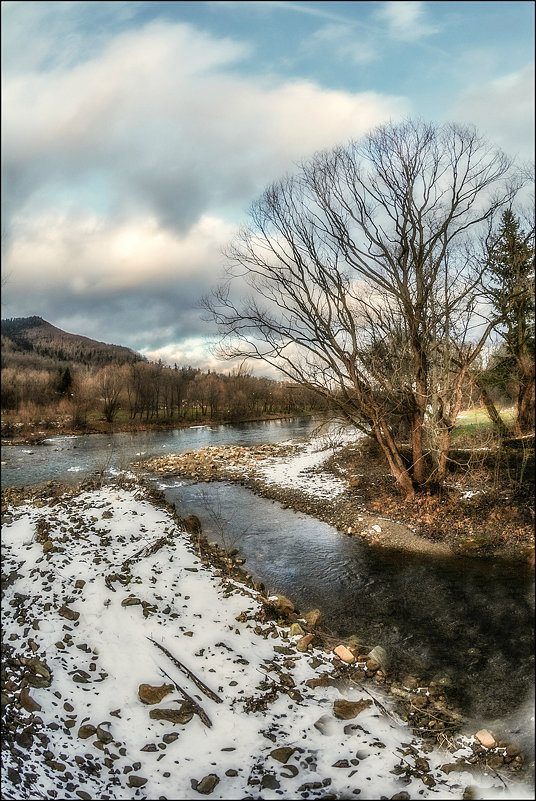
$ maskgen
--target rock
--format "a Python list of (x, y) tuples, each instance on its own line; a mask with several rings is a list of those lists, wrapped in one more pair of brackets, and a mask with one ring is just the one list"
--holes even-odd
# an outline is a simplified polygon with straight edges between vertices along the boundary
[(280, 784), (275, 775), (268, 773), (263, 775), (261, 782), (261, 788), (266, 789), (276, 789), (280, 787)]
[(299, 635), (301, 636), (305, 635), (305, 633), (301, 626), (297, 623), (293, 623), (290, 627), (290, 631), (289, 632), (290, 636), (295, 636)]
[(43, 552), (46, 553), (50, 552), (54, 547), (53, 543), (51, 540), (47, 540), (43, 545)]
[(389, 660), (388, 655), (385, 649), (380, 646), (376, 646), (367, 655), (369, 659), (373, 660), (380, 665), (382, 669), (385, 670), (389, 667)]
[(149, 712), (149, 716), (153, 719), (158, 720), (164, 720), (172, 723), (187, 724), (192, 718), (194, 713), (191, 705), (187, 702), (181, 702), (181, 708), (177, 710), (173, 709), (153, 709)]
[(142, 601), (138, 598), (134, 597), (130, 597), (125, 599), (121, 602), (121, 606), (125, 607), (133, 605), (140, 605)]
[(319, 609), (313, 609), (305, 615), (305, 619), (307, 623), (310, 627), (315, 628), (320, 624), (321, 620), (321, 613)]
[(67, 619), (72, 621), (76, 621), (80, 617), (80, 613), (73, 610), (68, 607), (64, 604), (58, 611), (58, 614)]
[(356, 658), (354, 654), (345, 646), (341, 644), (334, 648), (333, 652), (344, 662), (349, 664), (355, 662)]
[(314, 723), (314, 727), (324, 736), (330, 736), (336, 733), (337, 729), (336, 721), (329, 715), (324, 715)]
[(288, 616), (294, 612), (294, 605), (289, 599), (282, 595), (277, 595), (274, 600), (270, 599), (270, 603), (278, 615), (283, 616)]
[(219, 777), (215, 774), (208, 774), (196, 785), (195, 790), (200, 793), (204, 794), (208, 794), (212, 793), (215, 788), (220, 781)]
[(49, 668), (40, 660), (36, 657), (33, 657), (27, 660), (26, 665), (32, 673), (42, 677), (45, 679), (51, 679), (51, 674)]
[(307, 651), (311, 643), (314, 638), (314, 635), (310, 633), (302, 637), (297, 641), (296, 645), (296, 649), (301, 652)]
[(363, 699), (356, 701), (348, 701), (344, 699), (334, 701), (333, 712), (336, 717), (345, 720), (355, 718), (358, 714), (372, 704), (372, 699)]
[(85, 585), (87, 583), (83, 580), (80, 579), (76, 581), (74, 586), (78, 589), (82, 589)]
[(113, 514), (109, 509), (102, 514), (102, 519), (109, 519), (113, 518)]
[(305, 684), (312, 689), (319, 687), (337, 686), (338, 680), (334, 678), (328, 674), (306, 680)]
[(138, 690), (138, 694), (141, 701), (145, 704), (152, 705), (160, 703), (165, 696), (173, 692), (174, 688), (173, 685), (165, 684), (158, 686), (154, 686), (147, 684), (140, 684)]
[(113, 737), (111, 733), (102, 728), (102, 725), (99, 725), (96, 730), (97, 737), (101, 743), (107, 744), (113, 741)]
[(26, 750), (31, 748), (33, 741), (33, 737), (30, 731), (26, 730), (20, 732), (16, 737), (16, 742), (18, 746)]
[(137, 788), (143, 786), (147, 783), (147, 779), (139, 776), (129, 775), (128, 782), (129, 786)]
[(496, 742), (492, 735), (489, 731), (485, 729), (481, 729), (475, 735), (479, 742), (486, 748), (490, 749), (496, 746)]
[(41, 711), (42, 708), (39, 703), (34, 700), (25, 689), (22, 689), (20, 693), (20, 701), (21, 705), (27, 712), (32, 713), (37, 711)]
[(179, 736), (179, 734), (175, 732), (170, 733), (166, 734), (162, 737), (163, 742), (166, 744), (170, 744), (176, 740)]
[(90, 724), (85, 724), (80, 727), (78, 731), (78, 737), (82, 739), (86, 739), (94, 735), (97, 731), (96, 727)]
[(289, 747), (280, 747), (270, 752), (270, 756), (274, 759), (282, 763), (282, 764), (286, 764), (288, 760), (295, 750), (295, 748)]

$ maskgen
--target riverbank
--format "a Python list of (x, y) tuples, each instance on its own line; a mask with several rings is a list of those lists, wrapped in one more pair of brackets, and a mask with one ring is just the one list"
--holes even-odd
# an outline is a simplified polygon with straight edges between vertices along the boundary
[(346, 641), (347, 652), (326, 638), (314, 610), (295, 610), (286, 599), (266, 596), (234, 555), (206, 542), (193, 519), (182, 522), (158, 495), (124, 479), (124, 484), (68, 489), (52, 485), (26, 496), (14, 489), (3, 494), (3, 589), (4, 623), (2, 707), (4, 722), (3, 792), (15, 798), (194, 798), (207, 793), (216, 799), (345, 798), (358, 794), (362, 798), (531, 798), (531, 789), (517, 780), (526, 767), (518, 744), (501, 741), (497, 732), (459, 735), (460, 721), (445, 706), (441, 685), (421, 689), (409, 676), (402, 685), (392, 682), (381, 648), (362, 654), (359, 642)]
[(269, 414), (236, 420), (201, 418), (186, 421), (180, 418), (158, 419), (147, 420), (131, 419), (108, 423), (104, 418), (92, 420), (82, 427), (73, 425), (69, 417), (63, 417), (53, 420), (44, 420), (34, 423), (26, 423), (16, 420), (3, 420), (1, 428), (1, 446), (23, 445), (36, 446), (42, 445), (48, 438), (56, 436), (82, 436), (92, 434), (108, 434), (150, 431), (163, 431), (178, 430), (206, 426), (214, 426), (261, 422), (279, 420), (290, 420), (296, 417), (312, 417), (313, 413), (302, 412), (298, 414)]
[(138, 468), (168, 476), (181, 476), (197, 481), (228, 481), (240, 483), (258, 494), (275, 500), (297, 511), (309, 514), (335, 527), (347, 535), (362, 537), (370, 543), (382, 547), (443, 557), (455, 555), (501, 559), (529, 567), (534, 556), (534, 531), (531, 499), (508, 483), (503, 488), (487, 483), (483, 470), (475, 477), (456, 476), (441, 495), (424, 494), (411, 504), (403, 504), (392, 478), (386, 474), (384, 464), (367, 443), (359, 440), (352, 442), (315, 437), (305, 444), (273, 444), (252, 448), (234, 446), (212, 447), (140, 462)]

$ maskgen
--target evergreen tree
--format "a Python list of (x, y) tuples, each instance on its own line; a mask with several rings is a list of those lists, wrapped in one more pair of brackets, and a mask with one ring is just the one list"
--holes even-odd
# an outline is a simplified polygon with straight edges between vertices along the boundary
[(517, 433), (525, 433), (534, 429), (535, 392), (534, 337), (535, 325), (533, 232), (525, 232), (510, 209), (503, 214), (497, 237), (488, 250), (488, 274), (490, 278), (488, 293), (495, 310), (502, 318), (497, 330), (505, 342), (500, 352), (500, 365), (496, 363), (494, 369), (517, 380)]

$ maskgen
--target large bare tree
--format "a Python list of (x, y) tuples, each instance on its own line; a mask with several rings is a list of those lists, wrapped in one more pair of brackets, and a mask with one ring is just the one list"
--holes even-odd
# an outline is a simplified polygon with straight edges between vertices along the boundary
[[(495, 320), (475, 329), (482, 275), (470, 255), (469, 236), (512, 200), (516, 190), (513, 165), (502, 152), (491, 147), (473, 128), (411, 121), (378, 127), (362, 140), (321, 153), (302, 165), (297, 173), (271, 185), (252, 207), (250, 224), (242, 229), (228, 250), (229, 277), (202, 303), (220, 326), (222, 356), (261, 359), (279, 369), (283, 374), (325, 396), (346, 421), (376, 438), (405, 497), (412, 500), (418, 487), (431, 482), (441, 482), (447, 470), (450, 433), (459, 410), (467, 371), (480, 352)], [(411, 459), (404, 455), (397, 432), (405, 425), (411, 442)]]

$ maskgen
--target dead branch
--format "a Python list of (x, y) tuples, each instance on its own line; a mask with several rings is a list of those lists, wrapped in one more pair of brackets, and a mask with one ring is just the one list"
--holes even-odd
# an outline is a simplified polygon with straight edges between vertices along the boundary
[(177, 690), (191, 706), (194, 713), (198, 715), (203, 723), (209, 728), (212, 727), (211, 720), (203, 709), (194, 698), (193, 698), (171, 677), (160, 667), (161, 672), (173, 683)]
[(148, 639), (170, 658), (174, 665), (187, 675), (206, 696), (217, 703), (223, 703), (222, 699), (197, 677), (191, 670), (178, 660), (163, 646), (148, 636)]

